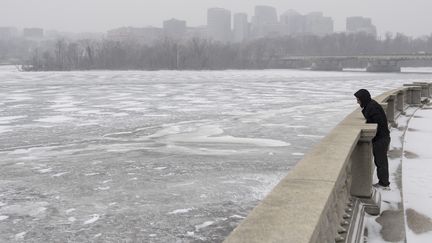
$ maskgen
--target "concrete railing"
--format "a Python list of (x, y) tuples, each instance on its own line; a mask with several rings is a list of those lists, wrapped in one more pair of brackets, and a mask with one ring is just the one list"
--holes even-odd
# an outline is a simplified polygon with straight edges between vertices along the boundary
[[(316, 242), (362, 242), (364, 233), (364, 225), (363, 221), (365, 212), (374, 215), (380, 214), (381, 195), (372, 187), (372, 180), (374, 169), (371, 141), (376, 132), (376, 124), (366, 124), (360, 109), (356, 109), (341, 122), (293, 168), (248, 216), (228, 237), (225, 242), (229, 243), (236, 242), (293, 242), (297, 243)], [(374, 98), (378, 102), (383, 105), (388, 117), (389, 124), (396, 126), (396, 117), (401, 114), (410, 105), (420, 105), (423, 97), (430, 97), (431, 83), (415, 83), (395, 90), (384, 93)]]

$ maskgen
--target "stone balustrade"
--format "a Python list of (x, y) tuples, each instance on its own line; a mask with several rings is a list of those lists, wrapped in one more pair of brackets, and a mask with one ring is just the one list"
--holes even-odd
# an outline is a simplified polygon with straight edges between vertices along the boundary
[[(248, 243), (259, 242), (293, 242), (297, 243), (310, 242), (364, 242), (364, 218), (365, 212), (377, 216), (380, 212), (380, 195), (372, 186), (374, 167), (371, 141), (376, 132), (376, 124), (366, 124), (359, 107), (342, 121), (293, 168), (248, 216), (226, 239), (225, 243), (240, 242)], [(431, 83), (414, 83), (382, 94), (374, 98), (377, 102), (381, 104), (386, 112), (390, 125), (396, 126), (396, 116), (400, 115), (409, 106), (417, 106), (421, 104), (422, 98), (430, 98)]]
[(407, 103), (412, 106), (416, 106), (421, 105), (421, 102), (422, 86), (418, 84), (404, 84), (405, 87), (409, 87), (407, 91), (408, 93), (407, 99)]
[(406, 90), (399, 90), (396, 94), (396, 109), (398, 114), (400, 114), (404, 111), (406, 100), (405, 102)]

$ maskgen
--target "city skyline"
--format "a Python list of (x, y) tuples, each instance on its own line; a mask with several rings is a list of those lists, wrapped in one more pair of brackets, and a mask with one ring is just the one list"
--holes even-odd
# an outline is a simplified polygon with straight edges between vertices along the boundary
[(0, 26), (15, 26), (19, 28), (38, 27), (48, 30), (55, 30), (69, 32), (105, 32), (110, 29), (123, 26), (143, 27), (148, 26), (162, 27), (163, 21), (173, 18), (187, 21), (187, 26), (198, 26), (206, 24), (207, 8), (218, 7), (228, 9), (233, 14), (241, 12), (247, 13), (250, 21), (255, 5), (268, 5), (276, 8), (278, 17), (286, 11), (292, 9), (304, 14), (317, 11), (322, 12), (326, 15), (333, 18), (335, 26), (335, 32), (345, 31), (346, 17), (361, 16), (371, 18), (379, 30), (377, 35), (383, 35), (387, 32), (399, 32), (413, 36), (428, 35), (432, 33), (432, 27), (421, 23), (426, 23), (432, 21), (432, 17), (426, 11), (432, 4), (423, 0), (413, 0), (408, 3), (395, 3), (389, 0), (384, 0), (379, 2), (368, 0), (358, 3), (354, 1), (331, 0), (324, 3), (316, 0), (296, 1), (285, 2), (278, 0), (262, 2), (263, 1), (233, 2), (223, 0), (219, 1), (201, 0), (187, 0), (180, 3), (174, 1), (162, 0), (157, 2), (130, 0), (120, 2), (96, 0), (90, 2), (82, 0), (71, 1), (63, 0), (47, 0), (42, 3), (34, 0), (29, 1), (19, 0), (0, 0), (0, 4), (4, 6), (0, 10)]
[[(163, 21), (163, 28), (153, 27), (120, 27), (107, 31), (106, 36), (108, 39), (121, 41), (133, 39), (143, 43), (151, 43), (164, 36), (176, 39), (188, 39), (196, 37), (212, 39), (223, 43), (232, 42), (241, 42), (266, 37), (272, 37), (304, 35), (312, 35), (323, 36), (334, 33), (334, 23), (332, 18), (324, 15), (322, 12), (312, 12), (304, 15), (292, 10), (283, 12), (279, 18), (276, 8), (269, 6), (259, 5), (255, 7), (254, 15), (250, 17), (250, 22), (247, 13), (238, 13), (232, 14), (229, 10), (222, 8), (209, 8), (207, 11), (207, 25), (203, 27), (188, 27), (186, 21), (172, 18), (168, 20)], [(376, 36), (376, 28), (372, 23), (371, 18), (355, 17), (347, 18), (346, 32), (352, 33), (363, 32)], [(21, 36), (37, 39), (42, 39), (45, 37), (43, 28), (24, 28)], [(20, 31), (12, 27), (0, 27), (0, 38), (6, 38), (14, 36), (19, 36)], [(66, 37), (66, 33), (53, 32), (48, 31), (47, 38)]]

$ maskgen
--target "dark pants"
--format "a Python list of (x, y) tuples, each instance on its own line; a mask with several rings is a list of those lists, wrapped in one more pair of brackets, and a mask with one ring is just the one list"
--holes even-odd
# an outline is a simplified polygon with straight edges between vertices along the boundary
[(390, 142), (390, 138), (388, 137), (384, 137), (386, 138), (381, 138), (373, 142), (373, 149), (374, 161), (377, 168), (377, 175), (379, 180), (379, 184), (384, 186), (388, 186), (390, 184), (389, 179), (388, 161), (387, 154)]

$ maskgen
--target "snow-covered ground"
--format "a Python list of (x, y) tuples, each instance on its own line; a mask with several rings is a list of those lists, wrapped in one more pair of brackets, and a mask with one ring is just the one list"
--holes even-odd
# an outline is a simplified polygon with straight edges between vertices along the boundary
[(319, 72), (284, 70), (246, 71), (219, 71), (185, 72), (168, 71), (148, 72), (132, 71), (114, 72), (108, 71), (21, 73), (9, 67), (0, 67), (0, 189), (0, 242), (28, 240), (37, 242), (58, 241), (86, 242), (90, 241), (113, 242), (121, 241), (166, 242), (180, 242), (221, 241), (295, 164), (307, 151), (357, 105), (352, 95), (358, 88), (369, 88), (374, 96), (408, 82), (431, 80), (432, 74), (375, 74), (360, 72)]
[(414, 117), (411, 119), (405, 141), (404, 151), (405, 153), (402, 170), (403, 186), (403, 198), (406, 217), (406, 222), (407, 242), (426, 243), (432, 242), (432, 186), (431, 182), (432, 174), (432, 122), (432, 106), (429, 106), (416, 112)]

